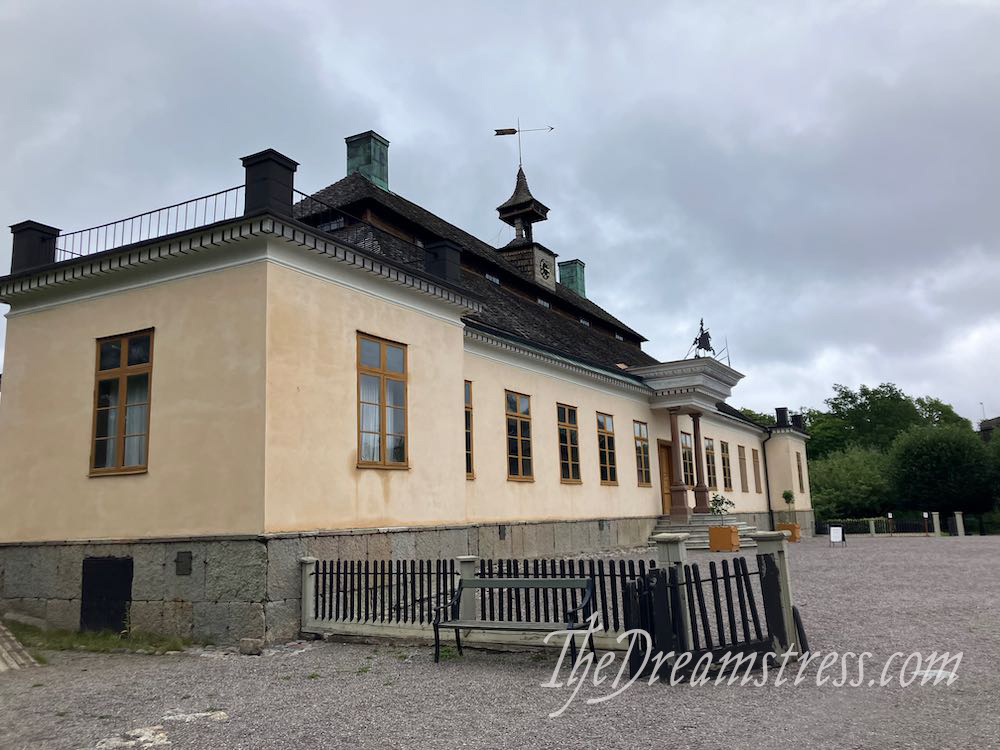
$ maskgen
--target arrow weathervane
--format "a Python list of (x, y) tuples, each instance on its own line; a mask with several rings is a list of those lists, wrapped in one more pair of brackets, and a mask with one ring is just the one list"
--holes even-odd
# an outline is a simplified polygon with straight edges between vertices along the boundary
[(507, 128), (495, 129), (495, 136), (517, 135), (518, 145), (519, 166), (522, 166), (521, 143), (521, 133), (526, 132), (537, 132), (541, 131), (550, 132), (554, 130), (554, 126), (549, 126), (538, 128), (520, 129), (519, 118), (517, 120), (517, 127), (513, 128)]

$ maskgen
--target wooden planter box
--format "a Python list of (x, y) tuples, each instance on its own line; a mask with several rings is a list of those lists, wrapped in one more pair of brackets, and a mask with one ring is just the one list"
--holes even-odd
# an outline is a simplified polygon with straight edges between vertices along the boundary
[(717, 552), (734, 552), (739, 550), (740, 546), (738, 530), (736, 526), (714, 526), (708, 528), (710, 551)]
[(790, 542), (798, 542), (801, 538), (801, 531), (800, 524), (796, 523), (776, 523), (776, 530), (785, 530), (789, 531), (791, 535), (788, 540)]

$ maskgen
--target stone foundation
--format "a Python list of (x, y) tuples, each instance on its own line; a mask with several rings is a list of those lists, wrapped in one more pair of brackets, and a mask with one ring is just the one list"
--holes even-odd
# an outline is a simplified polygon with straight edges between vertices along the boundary
[[(206, 537), (162, 540), (20, 544), (0, 544), (0, 612), (13, 611), (43, 620), (49, 627), (76, 630), (80, 624), (83, 558), (91, 557), (131, 557), (133, 561), (132, 601), (128, 620), (134, 629), (222, 644), (236, 643), (243, 638), (264, 638), (268, 643), (295, 639), (299, 632), (301, 583), (299, 561), (304, 555), (325, 559), (383, 560), (448, 558), (471, 554), (487, 558), (520, 558), (553, 557), (644, 545), (657, 521), (654, 517), (528, 523), (486, 524), (422, 528), (371, 529), (246, 537)], [(190, 574), (178, 561), (179, 553), (191, 553)]]

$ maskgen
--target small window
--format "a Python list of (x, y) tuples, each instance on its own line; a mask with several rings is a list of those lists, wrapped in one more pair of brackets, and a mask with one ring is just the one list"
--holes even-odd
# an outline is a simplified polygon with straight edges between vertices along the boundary
[(590, 322), (586, 319), (584, 318), (580, 318), (579, 321), (583, 326), (589, 327), (591, 326)]
[(148, 459), (149, 427), (152, 363), (153, 330), (101, 339), (97, 341), (94, 419), (92, 437), (91, 474), (137, 473), (146, 470)]
[(720, 441), (720, 446), (722, 469), (724, 491), (732, 491), (733, 487), (730, 456), (729, 446), (728, 442)]
[(538, 298), (537, 301), (539, 305), (545, 308), (551, 308), (551, 306), (549, 302), (541, 298)]
[(617, 341), (624, 341), (624, 337), (620, 334), (616, 333), (614, 335)]
[(796, 454), (798, 481), (800, 493), (805, 493), (804, 477), (803, 470), (803, 463), (801, 453), (797, 451)]
[(507, 446), (508, 480), (528, 481), (533, 479), (530, 403), (530, 396), (510, 391), (505, 391), (505, 406)]
[(638, 421), (633, 422), (638, 481), (638, 485), (644, 487), (651, 486), (650, 464), (649, 451), (648, 428), (646, 423)]
[(762, 493), (761, 473), (760, 469), (759, 452), (757, 449), (752, 449), (752, 457), (755, 491), (757, 494)]
[(709, 489), (718, 490), (716, 467), (714, 440), (709, 438), (704, 438), (704, 445), (708, 485)]
[(473, 444), (473, 416), (472, 393), (472, 385), (471, 381), (464, 381), (465, 423), (465, 451), (466, 473), (467, 479), (474, 479)]
[(598, 440), (601, 484), (610, 485), (617, 485), (617, 471), (613, 416), (597, 412), (597, 430)]
[(485, 278), (489, 281), (499, 286), (500, 282), (498, 277), (492, 274), (485, 274)]
[(407, 366), (405, 345), (358, 333), (358, 466), (400, 468), (407, 466)]
[(579, 451), (577, 409), (575, 407), (557, 403), (557, 424), (559, 443), (560, 481), (566, 483), (577, 483), (581, 482)]
[(683, 478), (684, 484), (689, 487), (693, 487), (695, 483), (694, 458), (693, 455), (693, 439), (691, 434), (682, 432), (681, 437), (682, 460)]
[(745, 447), (741, 445), (738, 448), (738, 456), (740, 472), (741, 487), (741, 491), (745, 493), (749, 491), (746, 456)]

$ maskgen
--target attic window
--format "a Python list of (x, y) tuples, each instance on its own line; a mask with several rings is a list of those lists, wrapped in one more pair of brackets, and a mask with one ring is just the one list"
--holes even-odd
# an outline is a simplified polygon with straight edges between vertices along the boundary
[(321, 231), (329, 232), (341, 229), (346, 225), (343, 217), (339, 217), (329, 221), (319, 224), (317, 228)]
[(489, 281), (495, 284), (499, 285), (500, 281), (498, 277), (494, 275), (487, 273), (484, 277)]
[(541, 298), (538, 298), (537, 301), (540, 306), (547, 308), (551, 308), (551, 304), (547, 301)]
[(583, 318), (580, 318), (579, 322), (583, 325), (589, 327), (590, 327), (590, 323), (587, 319)]
[(615, 338), (619, 341), (624, 341), (624, 337), (621, 334), (615, 333)]
[(621, 362), (617, 363), (616, 362), (616, 367), (622, 370), (627, 370), (629, 366), (625, 363)]

